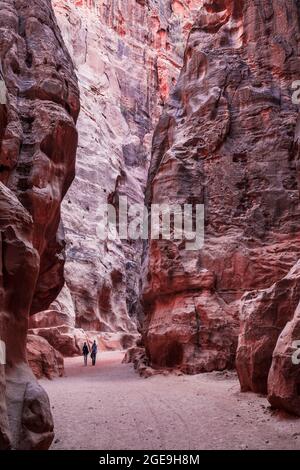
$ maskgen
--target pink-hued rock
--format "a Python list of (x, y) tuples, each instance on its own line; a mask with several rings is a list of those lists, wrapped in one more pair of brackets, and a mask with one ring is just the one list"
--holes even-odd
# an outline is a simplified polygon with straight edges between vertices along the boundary
[(65, 357), (79, 356), (82, 352), (83, 343), (88, 340), (88, 338), (84, 331), (80, 329), (76, 329), (67, 325), (58, 325), (60, 326), (31, 329), (28, 331), (33, 335), (41, 336), (46, 339), (52, 347), (61, 353)]
[[(25, 392), (24, 390), (23, 393), (22, 424), (20, 438), (18, 445), (18, 450), (47, 450), (51, 445), (53, 438), (53, 422), (51, 413), (49, 400), (47, 395), (37, 381), (31, 381), (26, 384)], [(16, 406), (11, 410), (13, 419), (15, 419), (15, 412)], [(33, 419), (33, 413), (38, 419)], [(17, 394), (12, 396), (17, 399)], [(16, 387), (13, 391), (16, 392)]]
[[(188, 252), (183, 241), (152, 240), (145, 251), (143, 293), (146, 318), (144, 329), (144, 339), (150, 364), (159, 367), (168, 364), (184, 370), (194, 371), (224, 367), (236, 342), (236, 331), (228, 313), (234, 315), (240, 300), (245, 292), (266, 289), (283, 278), (300, 258), (300, 213), (298, 179), (299, 139), (299, 109), (292, 101), (292, 82), (299, 79), (300, 59), (298, 8), (296, 0), (275, 0), (259, 3), (248, 0), (208, 0), (203, 3), (188, 40), (182, 72), (165, 112), (155, 130), (146, 196), (147, 203), (192, 204), (205, 204), (205, 242), (202, 250)], [(268, 359), (261, 367), (265, 378), (268, 374), (272, 350), (279, 334), (293, 313), (294, 304), (282, 325), (275, 314), (261, 320), (262, 326), (269, 321), (270, 342), (275, 341), (267, 354)], [(214, 289), (204, 297), (200, 274), (206, 270), (215, 278)], [(208, 336), (217, 318), (221, 331), (227, 327), (231, 333), (226, 338), (228, 348), (224, 351), (220, 334)], [(259, 347), (262, 332), (256, 344), (255, 327), (250, 341), (247, 343), (249, 365), (256, 361), (252, 355)], [(195, 340), (198, 327), (194, 316), (198, 308), (206, 320), (201, 322), (205, 339), (199, 345)], [(276, 300), (279, 311), (285, 300), (284, 293)], [(255, 326), (255, 313), (250, 318)], [(246, 320), (244, 328), (246, 332), (249, 324)], [(247, 364), (237, 366), (247, 368)], [(292, 300), (298, 303), (299, 297)]]
[(81, 92), (82, 111), (78, 123), (79, 145), (75, 180), (62, 207), (67, 242), (65, 278), (73, 302), (69, 304), (70, 317), (75, 318), (74, 327), (111, 334), (136, 334), (136, 317), (141, 311), (139, 299), (139, 285), (142, 245), (141, 241), (111, 240), (101, 241), (96, 231), (100, 219), (97, 215), (100, 205), (110, 203), (117, 205), (119, 196), (128, 196), (128, 204), (143, 203), (153, 129), (180, 71), (185, 43), (201, 0), (175, 2), (171, 0), (139, 1), (133, 0), (71, 1), (53, 0), (53, 6), (64, 38), (76, 66)]
[[(196, 275), (197, 283), (197, 290), (188, 292), (184, 290), (172, 293), (172, 284), (165, 287), (170, 288), (170, 292), (164, 294), (163, 288), (161, 297), (155, 299), (154, 309), (148, 312), (147, 334), (144, 339), (147, 354), (150, 359), (150, 363), (153, 368), (168, 368), (179, 369), (183, 372), (190, 374), (230, 368), (234, 367), (238, 330), (238, 312), (235, 306), (228, 307), (222, 298), (215, 292), (214, 283), (214, 278), (210, 272), (204, 270)], [(176, 284), (176, 277), (171, 280)], [(186, 287), (185, 282), (182, 287)]]
[(71, 295), (69, 290), (65, 284), (58, 297), (55, 300), (50, 306), (48, 310), (43, 311), (31, 316), (29, 320), (29, 328), (47, 328), (59, 326), (64, 325), (68, 325), (74, 328), (76, 319), (75, 318), (74, 307)]
[(59, 376), (63, 376), (64, 370), (64, 360), (62, 355), (50, 345), (48, 341), (40, 336), (29, 334), (27, 337), (27, 343), (26, 347), (27, 359), (30, 366), (35, 376), (39, 379), (45, 377), (49, 379)]
[(98, 343), (99, 351), (123, 350), (134, 346), (139, 337), (137, 334), (123, 333), (100, 333), (97, 331), (89, 331), (87, 332), (82, 329), (72, 327), (68, 325), (60, 325), (56, 326), (46, 327), (31, 329), (28, 331), (33, 335), (45, 338), (53, 348), (61, 353), (65, 357), (69, 357), (81, 355), (83, 346), (85, 341), (91, 347), (94, 340)]
[[(241, 300), (241, 329), (236, 360), (236, 364), (242, 391), (253, 391), (259, 393), (267, 393), (269, 371), (272, 363), (274, 350), (278, 345), (277, 341), (281, 333), (284, 329), (289, 321), (293, 319), (295, 311), (298, 305), (300, 297), (300, 260), (290, 271), (285, 277), (281, 279), (268, 289), (250, 292), (246, 294)], [(281, 339), (281, 343), (278, 353), (279, 355), (282, 350), (283, 343)], [(270, 384), (272, 389), (275, 385), (272, 378)], [(293, 344), (286, 344), (285, 346), (291, 349)], [(287, 331), (283, 337), (287, 340)], [(280, 373), (277, 365), (277, 374)]]
[(52, 9), (50, 0), (17, 0), (13, 2), (5, 0), (0, 3), (0, 56), (6, 91), (6, 102), (0, 104), (0, 249), (1, 253), (0, 286), (0, 339), (6, 343), (6, 366), (0, 365), (0, 448), (48, 449), (53, 437), (53, 424), (47, 395), (38, 385), (35, 378), (26, 361), (26, 339), (29, 314), (48, 308), (63, 286), (64, 245), (60, 223), (60, 203), (74, 176), (77, 135), (75, 124), (79, 110), (79, 97), (77, 83), (70, 57), (63, 43)]
[(300, 331), (300, 309), (298, 305), (292, 320), (288, 322), (280, 335), (273, 353), (272, 362), (268, 377), (268, 399), (272, 406), (276, 408), (281, 408), (289, 412), (300, 416)]

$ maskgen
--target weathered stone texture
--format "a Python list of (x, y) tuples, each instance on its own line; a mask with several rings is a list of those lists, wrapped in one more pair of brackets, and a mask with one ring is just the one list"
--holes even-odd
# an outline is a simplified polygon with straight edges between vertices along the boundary
[(63, 286), (64, 243), (60, 220), (60, 204), (74, 176), (77, 135), (75, 124), (79, 110), (79, 95), (71, 59), (65, 47), (53, 13), (50, 0), (14, 0), (0, 1), (0, 56), (5, 86), (5, 100), (0, 106), (0, 242), (1, 255), (0, 284), (0, 339), (6, 343), (6, 366), (1, 366), (0, 411), (0, 447), (43, 449), (48, 448), (53, 438), (53, 425), (47, 396), (37, 383), (26, 361), (26, 340), (29, 315), (48, 307)]
[[(300, 297), (291, 285), (298, 280), (282, 280), (298, 260), (300, 251), (299, 186), (299, 109), (292, 101), (292, 83), (299, 78), (300, 69), (299, 22), (299, 3), (295, 0), (276, 0), (265, 2), (221, 0), (204, 2), (191, 32), (185, 54), (183, 69), (168, 106), (155, 131), (147, 190), (147, 203), (205, 204), (205, 245), (200, 251), (187, 251), (183, 242), (151, 241), (145, 253), (144, 300), (146, 317), (144, 337), (150, 363), (155, 367), (167, 365), (193, 371), (227, 367), (231, 362), (231, 352), (236, 343), (235, 313), (257, 301), (243, 324), (238, 355), (238, 368), (244, 389), (254, 376), (262, 372), (264, 380), (257, 379), (258, 388), (266, 390), (266, 380), (277, 339), (286, 322), (291, 320)], [(269, 349), (260, 370), (251, 367), (259, 358), (256, 354), (263, 340)], [(208, 274), (211, 280), (209, 290), (202, 282)], [(246, 291), (255, 291), (241, 299)]]

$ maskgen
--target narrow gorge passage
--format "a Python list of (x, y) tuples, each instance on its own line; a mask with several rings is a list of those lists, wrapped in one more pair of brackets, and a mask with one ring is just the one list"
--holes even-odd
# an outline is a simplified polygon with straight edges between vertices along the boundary
[(215, 373), (192, 376), (160, 375), (146, 379), (140, 378), (131, 365), (121, 363), (124, 355), (123, 351), (101, 353), (95, 369), (91, 366), (84, 368), (81, 357), (65, 359), (65, 377), (49, 381), (44, 379), (39, 382), (47, 392), (50, 399), (56, 432), (56, 437), (51, 447), (52, 450), (76, 449), (101, 450), (129, 450), (142, 449), (146, 450), (249, 449), (300, 449), (300, 432), (298, 419), (271, 410), (266, 399), (250, 393), (240, 394), (238, 380), (234, 372)]
[[(153, 450), (164, 458), (167, 450), (237, 450), (300, 449), (300, 0), (0, 0), (0, 450), (34, 451), (95, 449), (96, 459), (115, 450)], [(46, 462), (60, 454), (50, 451)], [(90, 363), (85, 369), (82, 355)], [(83, 452), (84, 466), (90, 468)]]

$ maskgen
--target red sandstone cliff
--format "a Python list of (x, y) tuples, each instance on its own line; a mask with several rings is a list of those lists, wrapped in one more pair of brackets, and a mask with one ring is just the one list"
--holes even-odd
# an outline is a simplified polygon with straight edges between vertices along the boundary
[(64, 253), (63, 233), (60, 223), (60, 204), (74, 176), (77, 139), (75, 124), (79, 110), (79, 95), (71, 59), (65, 47), (53, 13), (50, 0), (17, 0), (13, 2), (5, 0), (0, 4), (0, 55), (5, 85), (5, 101), (0, 106), (0, 201), (1, 261), (0, 284), (0, 339), (6, 343), (6, 366), (0, 365), (0, 448), (35, 449), (47, 449), (53, 438), (53, 424), (47, 395), (38, 384), (27, 364), (25, 351), (29, 315), (48, 307), (58, 294), (64, 283), (63, 273)]
[[(178, 83), (155, 132), (146, 196), (147, 203), (205, 204), (205, 246), (199, 251), (187, 251), (183, 242), (151, 241), (145, 250), (143, 283), (144, 339), (148, 361), (153, 368), (177, 368), (187, 373), (234, 367), (240, 314), (241, 322), (237, 358), (237, 367), (242, 389), (268, 393), (272, 405), (300, 414), (298, 369), (292, 360), (299, 331), (299, 191), (298, 182), (299, 138), (299, 109), (291, 102), (292, 82), (299, 79), (299, 8), (296, 0), (271, 0), (259, 5), (248, 0), (180, 1), (55, 1), (56, 15), (79, 76), (83, 110), (79, 123), (79, 153), (77, 177), (63, 206), (68, 241), (65, 289), (47, 311), (34, 317), (31, 325), (67, 356), (78, 353), (87, 334), (74, 326), (103, 333), (115, 347), (129, 343), (137, 328), (133, 319), (141, 310), (138, 299), (142, 244), (108, 240), (100, 243), (96, 230), (98, 205), (107, 202), (117, 204), (118, 195), (127, 195), (130, 202), (143, 202), (152, 129), (177, 79), (182, 62), (182, 51), (197, 9), (201, 7), (189, 38)], [(0, 333), (8, 345), (7, 368), (0, 366), (0, 447), (47, 448), (53, 437), (53, 426), (47, 398), (35, 381), (26, 364), (25, 349), (28, 314), (47, 309), (63, 285), (63, 237), (60, 226), (60, 202), (74, 175), (74, 158), (77, 137), (75, 127), (79, 104), (74, 72), (47, 0), (36, 0), (29, 5), (20, 0), (13, 6), (8, 2), (1, 3), (0, 51), (8, 101), (0, 107), (1, 132), (0, 215), (2, 261)], [(35, 347), (53, 355), (48, 373), (62, 373), (61, 357), (42, 339), (32, 335), (27, 348), (37, 376), (45, 366), (35, 360)], [(41, 417), (39, 426), (29, 413), (33, 405)]]
[[(123, 347), (128, 341), (128, 332), (133, 338), (137, 335), (135, 318), (141, 311), (139, 300), (139, 283), (142, 246), (140, 242), (107, 239), (104, 243), (98, 238), (97, 227), (99, 220), (97, 213), (99, 206), (106, 203), (117, 205), (120, 196), (128, 196), (128, 204), (143, 203), (153, 130), (170, 90), (176, 81), (181, 67), (185, 43), (201, 0), (185, 1), (166, 0), (141, 2), (134, 0), (61, 1), (55, 0), (53, 4), (60, 27), (71, 56), (74, 60), (81, 90), (82, 111), (78, 122), (79, 142), (76, 177), (62, 208), (67, 243), (65, 276), (66, 284), (62, 293), (44, 317), (45, 321), (32, 319), (31, 327), (39, 327), (39, 332), (55, 345), (62, 334), (69, 345), (64, 350), (69, 356), (79, 351), (72, 344), (71, 336), (84, 338), (84, 333), (78, 329), (93, 331), (94, 337), (98, 337), (100, 348)], [(52, 333), (43, 327), (49, 327), (49, 312), (52, 319)]]
[[(299, 299), (296, 280), (281, 280), (299, 259), (300, 240), (298, 168), (299, 150), (299, 108), (292, 103), (292, 82), (300, 78), (299, 7), (295, 0), (259, 2), (244, 0), (205, 0), (192, 29), (185, 53), (183, 69), (169, 104), (155, 131), (147, 192), (147, 203), (200, 203), (205, 205), (205, 246), (199, 251), (187, 251), (183, 242), (150, 241), (145, 261), (144, 302), (146, 317), (144, 339), (150, 364), (154, 367), (176, 367), (188, 372), (225, 368), (233, 364), (237, 337), (236, 313), (248, 303), (252, 305), (243, 323), (237, 364), (243, 388), (254, 388), (252, 380), (256, 368), (260, 369), (258, 381), (264, 390), (277, 339), (287, 321), (291, 320)], [(277, 343), (271, 375), (273, 381), (277, 380), (285, 349)], [(299, 387), (299, 378), (294, 375), (294, 395)], [(285, 364), (287, 376), (293, 367), (291, 361)], [(270, 386), (273, 404), (275, 388), (273, 382)], [(264, 293), (260, 289), (269, 289), (274, 282), (279, 285)], [(240, 300), (245, 292), (256, 290)], [(268, 341), (268, 349), (264, 350), (264, 341)]]

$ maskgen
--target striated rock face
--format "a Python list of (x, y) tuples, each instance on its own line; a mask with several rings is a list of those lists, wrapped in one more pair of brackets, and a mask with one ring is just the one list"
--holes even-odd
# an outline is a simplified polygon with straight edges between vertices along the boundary
[(63, 325), (67, 326), (74, 327), (75, 323), (75, 318), (73, 308), (73, 304), (69, 289), (68, 289), (65, 284), (59, 295), (51, 304), (48, 310), (43, 311), (31, 316), (29, 322), (29, 328), (50, 328), (59, 326)]
[(300, 351), (300, 310), (298, 305), (292, 320), (288, 322), (280, 335), (273, 353), (272, 362), (268, 378), (268, 397), (270, 404), (276, 408), (282, 408), (291, 413), (294, 413), (300, 416)]
[[(251, 326), (246, 319), (240, 342), (240, 376), (262, 374), (266, 378), (270, 364), (270, 354), (286, 321), (290, 320), (299, 298), (290, 280), (280, 281), (299, 259), (300, 239), (298, 169), (300, 129), (298, 107), (292, 103), (292, 82), (299, 78), (300, 67), (299, 30), (299, 6), (297, 0), (260, 2), (224, 0), (208, 1), (203, 4), (189, 38), (182, 72), (169, 104), (155, 131), (147, 191), (147, 203), (205, 204), (205, 245), (200, 251), (187, 251), (184, 242), (153, 240), (146, 251), (143, 293), (146, 317), (144, 339), (150, 363), (156, 367), (167, 365), (187, 371), (209, 370), (228, 366), (232, 361), (232, 351), (236, 345), (235, 313), (245, 291), (267, 289), (274, 283), (279, 283), (265, 293), (258, 293), (259, 308), (251, 316)], [(258, 372), (251, 371), (252, 364), (259, 363), (256, 353), (260, 349), (265, 323), (271, 338), (263, 338), (268, 349)], [(290, 307), (283, 320), (276, 316), (281, 304)], [(276, 297), (277, 309), (264, 310), (263, 301), (271, 303)], [(251, 302), (251, 297), (245, 296), (241, 304)], [(284, 286), (291, 286), (290, 292), (284, 292)], [(205, 281), (209, 273), (210, 285)]]
[(56, 326), (29, 329), (30, 334), (45, 338), (53, 348), (61, 353), (65, 357), (69, 357), (81, 355), (84, 342), (87, 342), (91, 349), (94, 339), (98, 343), (99, 351), (121, 350), (126, 349), (135, 345), (138, 335), (136, 335), (125, 333), (100, 333), (96, 331), (87, 331), (89, 332), (63, 324)]
[(63, 275), (63, 235), (60, 223), (60, 203), (74, 176), (77, 135), (75, 124), (79, 110), (79, 95), (71, 59), (63, 43), (52, 9), (50, 0), (17, 0), (13, 2), (5, 0), (0, 3), (0, 55), (5, 86), (5, 99), (0, 106), (1, 133), (0, 138), (0, 218), (1, 245), (0, 296), (0, 339), (6, 343), (6, 366), (0, 365), (0, 448), (35, 449), (45, 449), (49, 447), (53, 438), (53, 424), (47, 395), (38, 384), (27, 364), (26, 355), (26, 339), (29, 315), (48, 307), (58, 294), (64, 282)]
[(300, 415), (300, 402), (299, 398), (300, 382), (299, 366), (300, 362), (300, 331), (299, 310), (300, 288), (300, 264), (299, 260), (286, 276), (266, 290), (254, 291), (247, 294), (241, 299), (242, 316), (241, 333), (239, 337), (239, 343), (236, 363), (242, 391), (252, 391), (267, 394), (271, 405), (277, 408), (282, 408), (289, 412)]
[(237, 310), (234, 305), (230, 308), (218, 294), (215, 290), (213, 277), (209, 271), (201, 270), (195, 277), (196, 288), (189, 290), (189, 286), (184, 283), (182, 287), (187, 290), (180, 291), (181, 287), (176, 276), (172, 276), (172, 271), (168, 271), (169, 278), (173, 277), (174, 284), (174, 293), (155, 290), (155, 308), (152, 307), (153, 297), (148, 291), (145, 295), (145, 304), (148, 309), (147, 330), (144, 340), (147, 352), (150, 359), (150, 363), (153, 368), (175, 368), (190, 374), (230, 368), (234, 366), (238, 327)]
[(99, 239), (97, 232), (99, 206), (108, 203), (113, 204), (117, 209), (119, 196), (127, 196), (128, 204), (143, 203), (153, 127), (178, 76), (182, 63), (183, 48), (195, 14), (202, 0), (165, 0), (153, 1), (120, 0), (114, 1), (54, 0), (53, 5), (64, 39), (75, 62), (81, 90), (82, 111), (78, 122), (79, 138), (76, 178), (63, 205), (62, 210), (67, 239), (66, 284), (71, 300), (68, 304), (69, 315), (76, 327), (110, 334), (136, 333), (135, 317), (140, 313), (139, 294), (139, 283), (142, 246), (139, 241), (114, 240), (110, 237), (104, 242)]
[[(285, 277), (277, 282), (269, 288), (265, 290), (255, 291), (247, 293), (241, 300), (241, 333), (239, 337), (239, 344), (236, 363), (242, 391), (253, 391), (259, 393), (267, 393), (268, 385), (268, 376), (272, 361), (272, 356), (278, 340), (279, 336), (290, 320), (292, 320), (299, 302), (300, 296), (300, 262), (298, 262)], [(290, 356), (290, 364), (292, 369), (293, 364)], [(287, 347), (293, 347), (290, 343)], [(269, 384), (273, 387), (275, 384)], [(291, 327), (289, 324), (288, 331)]]
[(61, 325), (59, 326), (54, 326), (43, 328), (30, 329), (29, 332), (33, 335), (46, 339), (49, 344), (58, 351), (65, 357), (77, 356), (82, 354), (82, 348), (85, 341), (87, 341), (87, 338), (83, 330), (74, 328), (66, 325)]
[(40, 336), (29, 334), (27, 337), (27, 359), (30, 366), (35, 376), (39, 379), (45, 377), (51, 379), (58, 376), (62, 376), (64, 372), (64, 359), (62, 355), (50, 345), (48, 341)]

